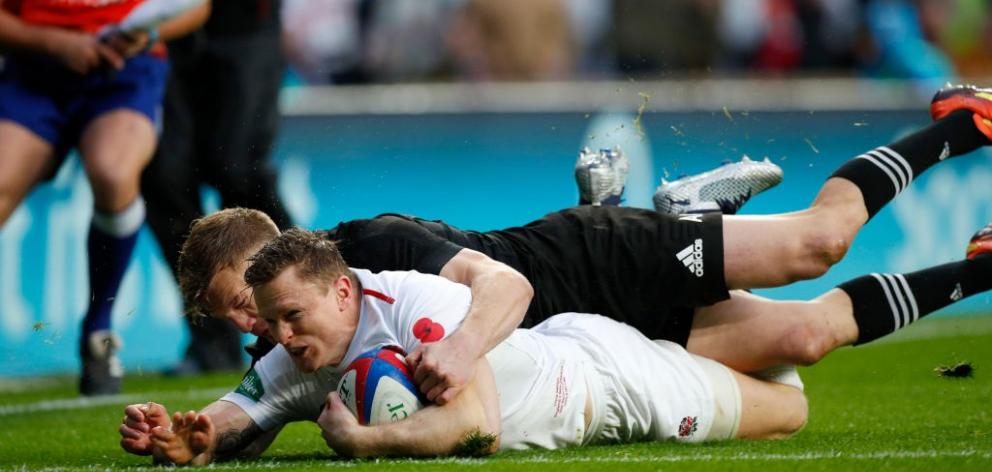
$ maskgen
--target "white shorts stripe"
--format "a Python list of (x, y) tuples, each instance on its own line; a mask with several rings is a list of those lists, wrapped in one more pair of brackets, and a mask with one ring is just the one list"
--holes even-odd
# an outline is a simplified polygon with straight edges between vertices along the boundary
[(914, 178), (914, 174), (912, 168), (906, 159), (897, 152), (886, 146), (881, 146), (877, 150), (889, 156), (893, 161), (898, 163), (904, 168), (906, 178), (907, 176), (906, 185), (902, 188), (905, 189)]
[(915, 299), (915, 295), (908, 285), (908, 283), (905, 278), (902, 274), (895, 274), (895, 278), (899, 281), (903, 288), (911, 307), (912, 313), (912, 321), (916, 322), (919, 318), (919, 311), (917, 303)]
[(862, 154), (857, 158), (865, 159), (879, 167), (891, 180), (894, 186), (896, 196), (900, 191), (900, 182), (897, 178), (888, 167), (881, 163), (877, 158), (872, 155), (868, 154)]
[(899, 305), (902, 315), (902, 326), (905, 327), (912, 321), (910, 312), (906, 302), (906, 296), (903, 292), (902, 288), (891, 274), (883, 274), (884, 279), (885, 278), (893, 292), (895, 298)]
[(893, 300), (892, 295), (887, 285), (882, 276), (877, 273), (869, 274), (878, 280), (882, 287), (887, 300), (890, 306), (893, 316), (894, 320), (894, 329), (900, 329), (900, 315), (897, 308), (896, 304)]

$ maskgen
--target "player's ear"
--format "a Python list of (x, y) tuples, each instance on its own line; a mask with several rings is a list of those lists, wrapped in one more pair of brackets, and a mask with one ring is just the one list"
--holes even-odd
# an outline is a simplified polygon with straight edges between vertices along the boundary
[(354, 294), (354, 287), (350, 278), (346, 275), (342, 274), (334, 281), (333, 288), (339, 309), (343, 311), (347, 307), (349, 302)]

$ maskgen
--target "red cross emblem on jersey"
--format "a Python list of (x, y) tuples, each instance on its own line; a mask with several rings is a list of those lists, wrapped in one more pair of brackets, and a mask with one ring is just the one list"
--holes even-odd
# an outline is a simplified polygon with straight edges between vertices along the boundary
[(424, 344), (438, 341), (444, 338), (445, 332), (444, 327), (439, 323), (434, 322), (431, 318), (423, 317), (416, 321), (412, 329), (412, 334)]

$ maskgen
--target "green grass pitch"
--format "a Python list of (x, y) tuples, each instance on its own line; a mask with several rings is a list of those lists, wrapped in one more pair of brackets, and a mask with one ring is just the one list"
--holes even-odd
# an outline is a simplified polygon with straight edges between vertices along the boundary
[[(299, 471), (344, 468), (351, 470), (549, 470), (756, 470), (766, 471), (819, 470), (992, 470), (992, 316), (927, 319), (885, 342), (839, 350), (814, 367), (801, 369), (810, 403), (810, 421), (806, 428), (791, 439), (779, 441), (737, 441), (696, 445), (656, 443), (520, 453), (504, 453), (484, 459), (342, 461), (328, 452), (314, 424), (295, 424), (287, 428), (259, 461), (213, 465), (214, 469)], [(73, 379), (51, 379), (29, 382), (6, 380), (0, 383), (0, 470), (109, 470), (151, 468), (149, 458), (126, 455), (118, 446), (117, 428), (125, 404), (155, 398), (172, 409), (197, 409), (238, 383), (238, 375), (214, 375), (181, 380), (134, 374), (127, 378), (125, 395), (84, 403), (75, 399)], [(975, 366), (974, 377), (959, 379), (939, 377), (934, 368), (967, 360)]]

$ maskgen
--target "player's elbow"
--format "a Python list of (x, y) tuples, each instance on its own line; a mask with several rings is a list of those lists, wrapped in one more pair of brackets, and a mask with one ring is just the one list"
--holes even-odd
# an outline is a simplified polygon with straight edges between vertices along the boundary
[(484, 416), (475, 419), (479, 420), (474, 425), (470, 425), (467, 431), (463, 432), (458, 442), (450, 452), (450, 455), (470, 457), (479, 457), (493, 454), (499, 450), (499, 429), (498, 418), (495, 424), (487, 420)]
[(458, 443), (451, 452), (456, 455), (467, 456), (482, 456), (494, 453), (499, 450), (499, 433), (501, 426), (501, 414), (493, 378), (489, 366), (482, 360), (477, 372), (474, 386), (463, 393), (466, 403), (464, 410), (462, 429)]
[(486, 417), (485, 430), (481, 432), (490, 439), (488, 446), (485, 451), (486, 454), (491, 454), (496, 452), (499, 450), (500, 442), (501, 418), (500, 411), (497, 403), (494, 408), (491, 408), (486, 411)]
[(453, 455), (465, 457), (480, 457), (490, 455), (496, 453), (499, 449), (499, 435), (495, 432), (484, 432), (480, 430), (474, 430), (464, 436), (455, 450)]
[(516, 317), (516, 324), (521, 323), (534, 295), (534, 289), (529, 280), (519, 272), (511, 267), (501, 263), (495, 263), (483, 276), (487, 279), (483, 283), (481, 278), (474, 281), (486, 286), (500, 294), (501, 300), (506, 306), (513, 307), (511, 314)]
[(526, 310), (534, 296), (534, 289), (529, 280), (521, 273), (511, 268), (507, 267), (503, 272), (507, 284), (512, 287), (524, 309), (522, 312), (526, 312)]

